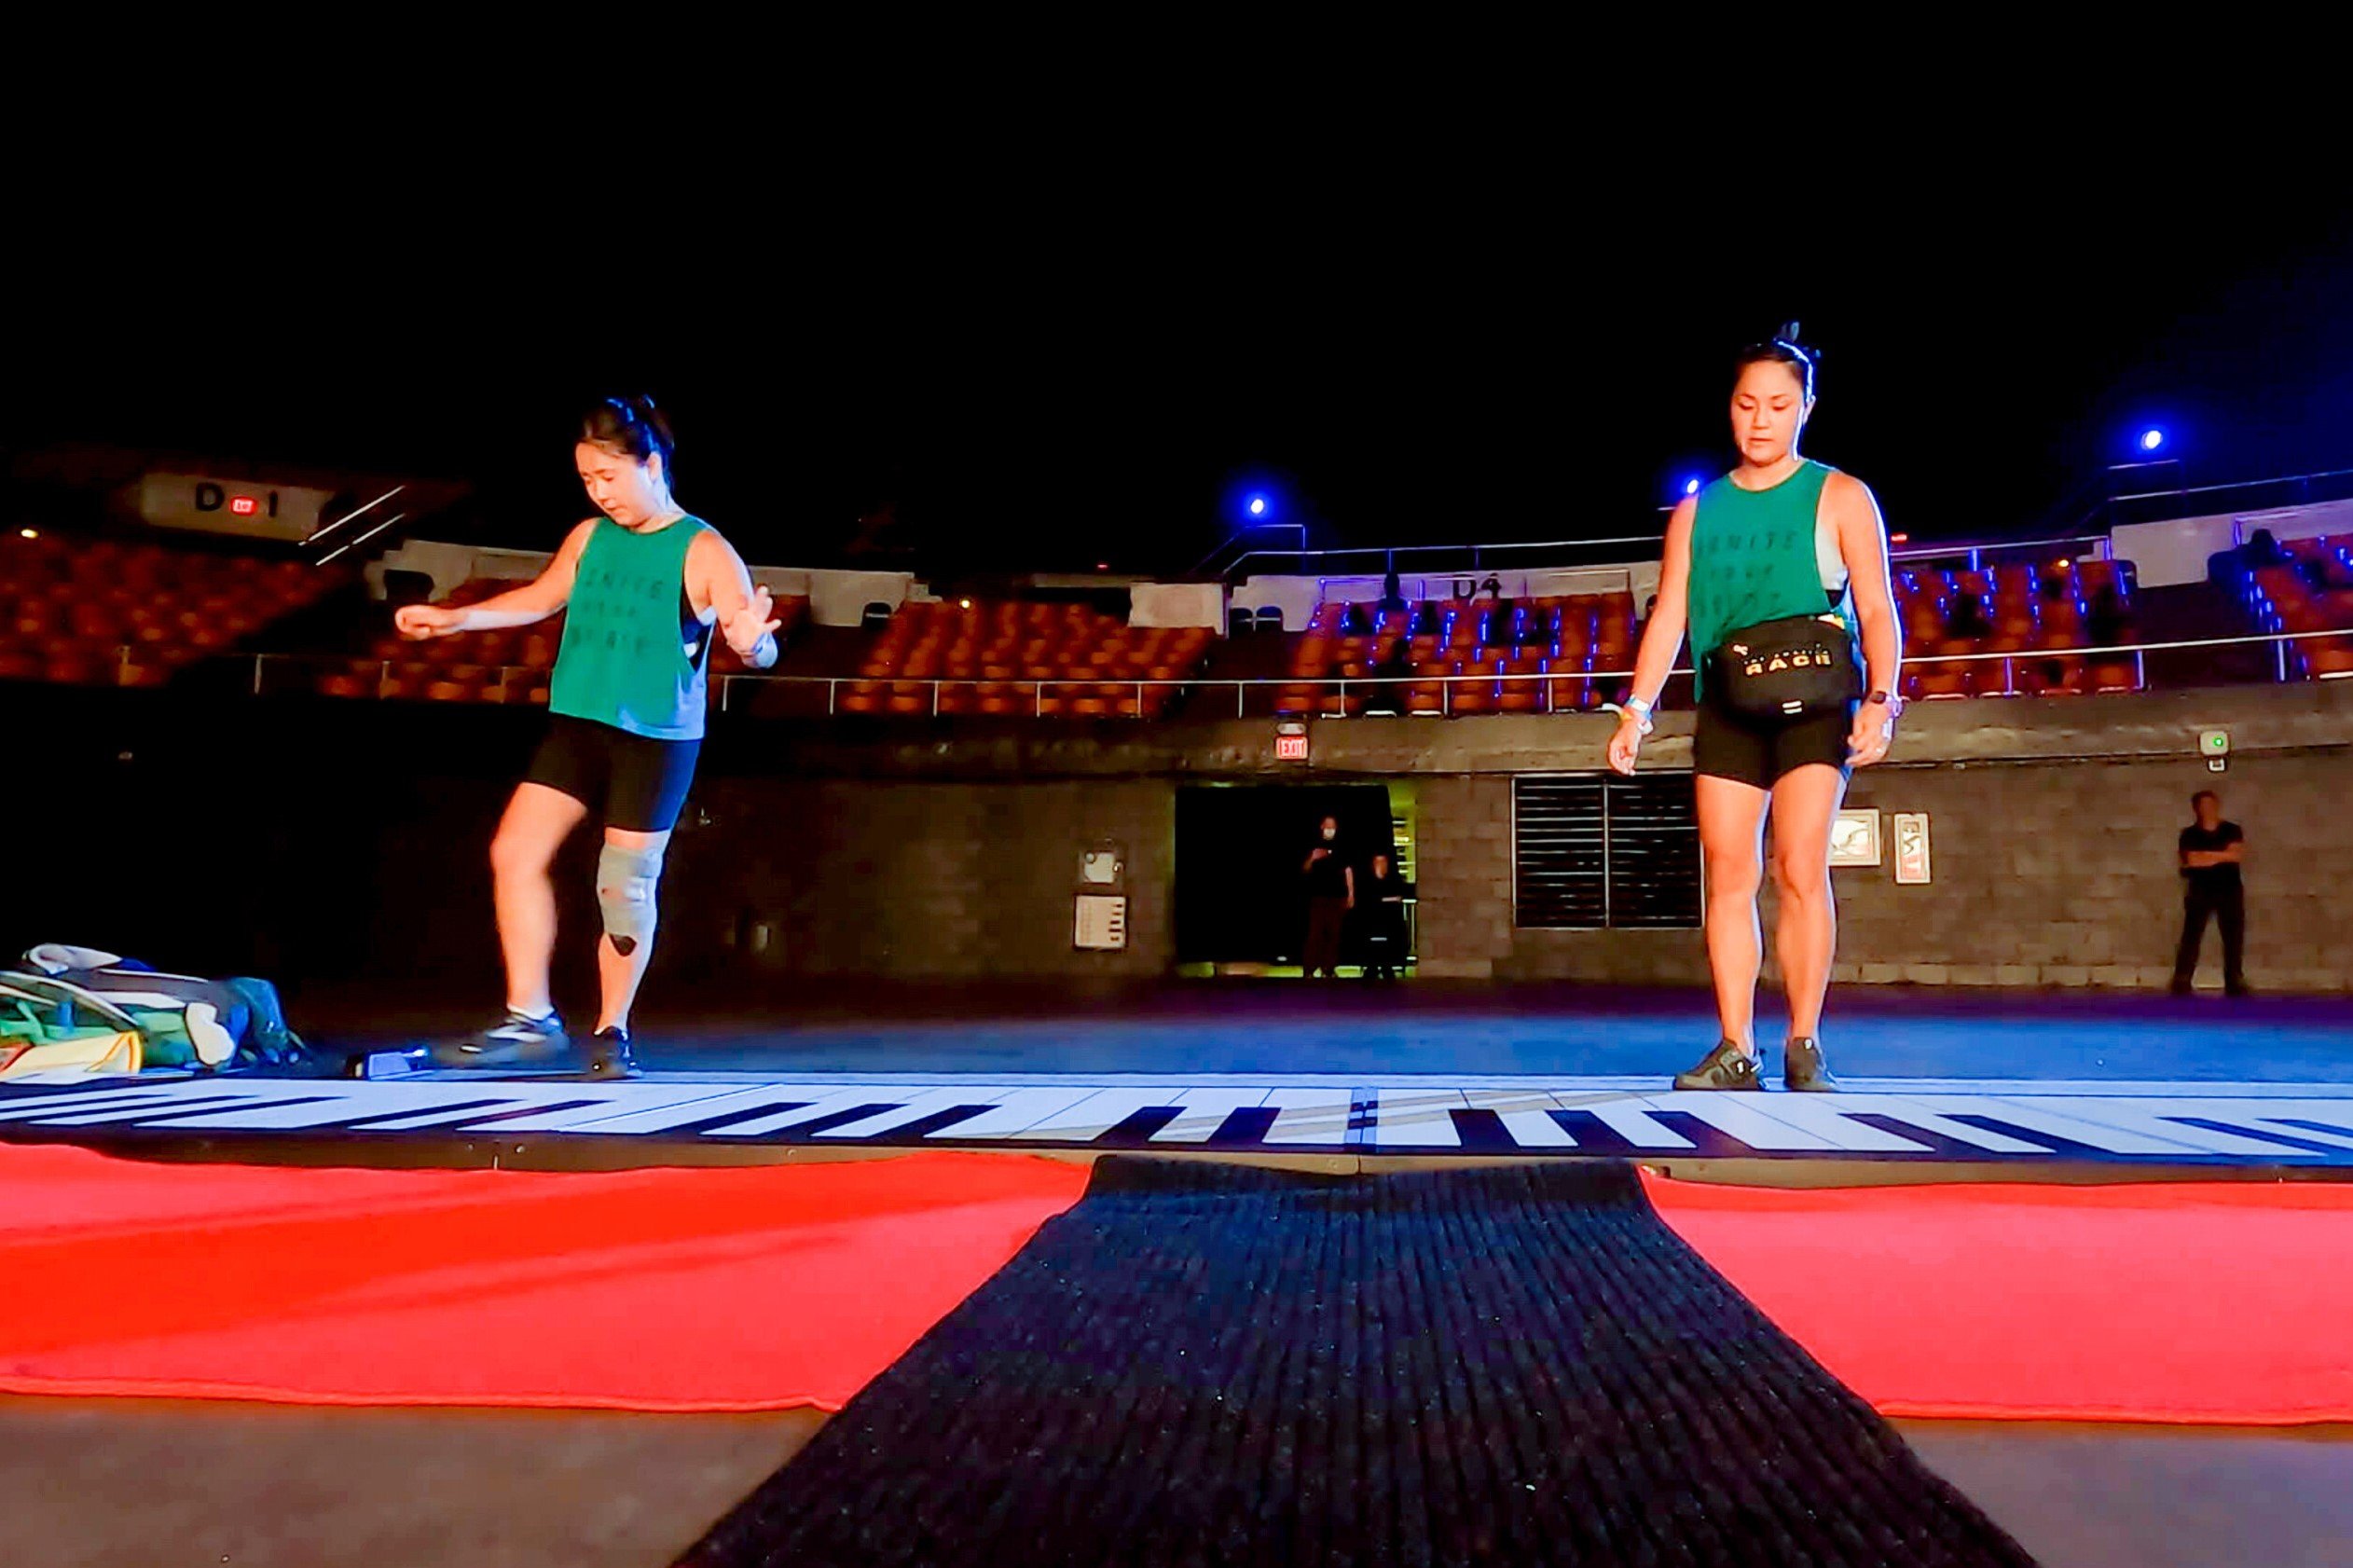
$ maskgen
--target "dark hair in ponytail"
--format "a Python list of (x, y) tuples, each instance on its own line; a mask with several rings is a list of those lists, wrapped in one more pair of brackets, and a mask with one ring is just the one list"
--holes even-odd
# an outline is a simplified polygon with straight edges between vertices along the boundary
[(661, 456), (665, 481), (675, 484), (675, 443), (670, 425), (650, 396), (637, 394), (625, 397), (608, 397), (593, 405), (582, 418), (579, 440), (617, 455), (626, 456), (642, 464), (657, 452)]
[(1793, 321), (1782, 323), (1770, 341), (1754, 344), (1741, 351), (1735, 362), (1736, 377), (1750, 364), (1768, 362), (1785, 364), (1800, 383), (1805, 397), (1809, 401), (1815, 396), (1815, 377), (1819, 352), (1802, 346), (1799, 341), (1799, 323)]

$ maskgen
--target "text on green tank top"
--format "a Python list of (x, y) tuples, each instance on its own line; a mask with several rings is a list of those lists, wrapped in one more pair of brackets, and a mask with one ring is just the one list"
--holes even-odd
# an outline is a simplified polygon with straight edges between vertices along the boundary
[(1824, 585), (1817, 541), (1821, 495), (1831, 468), (1804, 459), (1797, 469), (1780, 483), (1765, 490), (1747, 490), (1723, 475), (1703, 488), (1698, 498), (1692, 530), (1686, 596), (1688, 639), (1695, 669), (1703, 668), (1706, 655), (1734, 631), (1768, 621), (1836, 611), (1854, 632), (1850, 595), (1832, 596)]
[(693, 541), (708, 525), (690, 515), (652, 532), (635, 532), (601, 516), (596, 519), (576, 571), (550, 692), (550, 711), (615, 726), (630, 733), (657, 739), (698, 739), (703, 736), (709, 630), (689, 616), (684, 598), (684, 565)]

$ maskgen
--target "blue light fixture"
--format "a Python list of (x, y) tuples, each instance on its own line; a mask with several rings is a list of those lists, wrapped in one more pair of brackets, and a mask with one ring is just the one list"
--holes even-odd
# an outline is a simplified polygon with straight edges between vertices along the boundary
[(1699, 493), (1701, 487), (1700, 482), (1697, 477), (1686, 479), (1683, 488), (1683, 493), (1687, 496), (1694, 496)]
[(1252, 496), (1247, 502), (1247, 512), (1254, 517), (1261, 517), (1266, 514), (1268, 502), (1263, 496)]
[(2144, 430), (2138, 438), (2138, 445), (2144, 453), (2155, 453), (2165, 445), (2167, 438), (2166, 433), (2160, 428), (2152, 426)]

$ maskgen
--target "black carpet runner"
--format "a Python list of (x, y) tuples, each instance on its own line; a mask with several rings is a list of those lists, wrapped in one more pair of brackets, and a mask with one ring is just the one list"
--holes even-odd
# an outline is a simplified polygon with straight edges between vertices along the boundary
[[(1807, 1568), (2031, 1562), (2023, 1550), (1920, 1464), (1891, 1428), (1736, 1292), (1655, 1215), (1630, 1167), (1577, 1162), (1331, 1179), (1222, 1164), (1110, 1157), (1097, 1163), (1088, 1193), (870, 1386), (682, 1560), (690, 1568), (1245, 1564), (1712, 1564)], [(790, 1331), (791, 1302), (753, 1305)]]

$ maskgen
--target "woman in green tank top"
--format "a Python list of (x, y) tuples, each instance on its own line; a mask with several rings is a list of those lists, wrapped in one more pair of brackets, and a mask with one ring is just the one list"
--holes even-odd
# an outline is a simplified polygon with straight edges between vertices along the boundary
[[(675, 440), (651, 398), (605, 399), (585, 416), (574, 455), (580, 477), (599, 515), (575, 526), (536, 581), (471, 606), (413, 605), (396, 612), (398, 629), (418, 639), (532, 624), (570, 608), (553, 676), (548, 732), (502, 818), (490, 849), (494, 899), (508, 987), (505, 1017), (480, 1032), (434, 1048), (442, 1066), (564, 1070), (584, 1067), (593, 1076), (634, 1076), (628, 1016), (651, 955), (661, 860), (691, 779), (704, 727), (706, 663), (714, 631), (753, 667), (768, 667), (777, 656), (771, 595), (754, 586), (743, 560), (712, 528), (678, 506), (671, 490)], [(558, 848), (592, 812), (603, 818), (596, 892), (605, 928), (598, 943), (600, 1014), (585, 1063), (577, 1057), (549, 995), (557, 906), (548, 870)]]
[[(1779, 908), (1775, 943), (1792, 1014), (1782, 1069), (1790, 1090), (1835, 1090), (1818, 1037), (1835, 943), (1835, 912), (1829, 868), (1830, 832), (1851, 769), (1884, 758), (1903, 703), (1896, 691), (1901, 651), (1882, 523), (1874, 497), (1860, 481), (1798, 455), (1798, 437), (1814, 406), (1814, 364), (1790, 323), (1775, 339), (1741, 354), (1730, 412), (1739, 465), (1677, 506), (1667, 529), (1658, 588), (1608, 758), (1617, 772), (1632, 772), (1657, 701), (1688, 632), (1699, 699), (1693, 739), (1696, 802), (1706, 881), (1705, 935), (1720, 1025), (1720, 1042), (1674, 1082), (1677, 1089), (1762, 1089), (1754, 998), (1763, 951), (1755, 901), (1765, 874), (1764, 834), (1769, 814)], [(1779, 722), (1742, 716), (1706, 687), (1707, 655), (1734, 633), (1769, 620), (1835, 615), (1860, 644), (1865, 688), (1848, 710)]]

